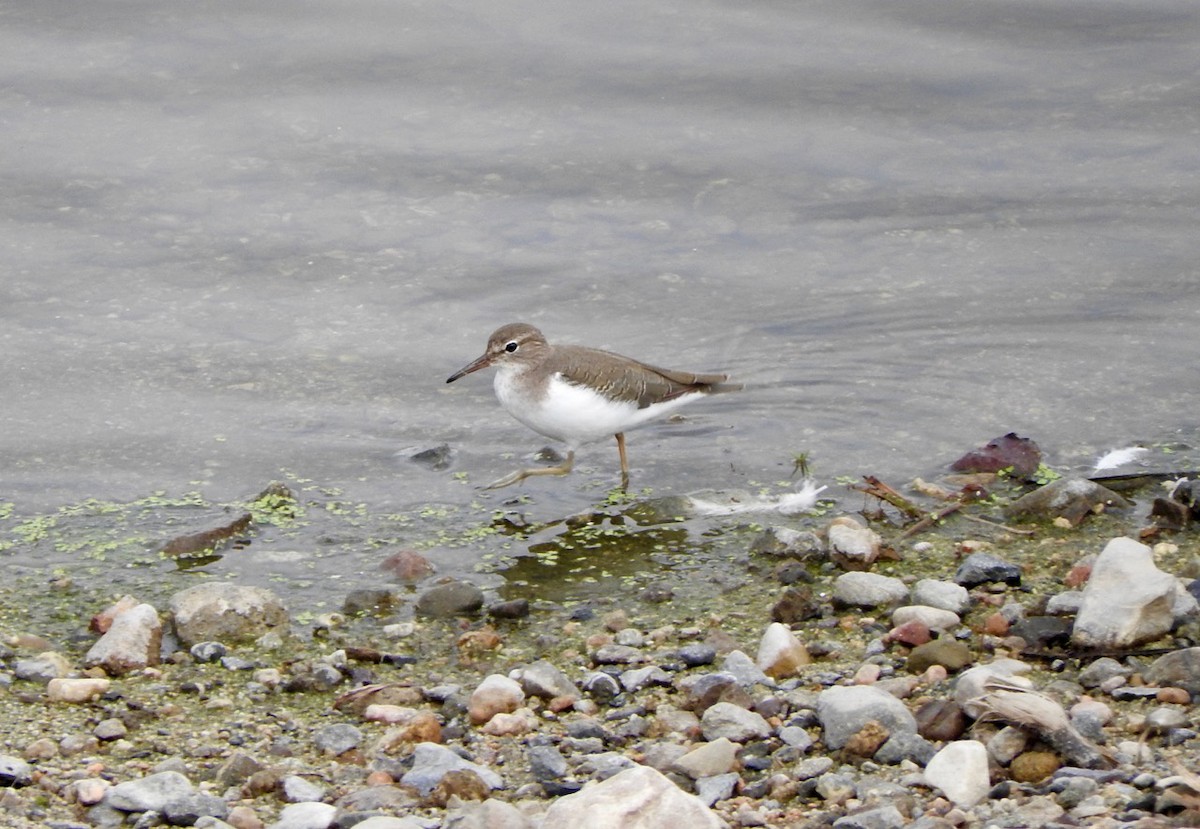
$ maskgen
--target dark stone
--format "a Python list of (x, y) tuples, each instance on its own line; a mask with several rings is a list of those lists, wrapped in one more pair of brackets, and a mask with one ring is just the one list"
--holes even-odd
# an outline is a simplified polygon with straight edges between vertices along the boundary
[(951, 672), (959, 671), (974, 660), (968, 644), (956, 640), (943, 638), (929, 642), (914, 648), (908, 657), (906, 666), (908, 671), (915, 674), (921, 673), (933, 665), (941, 665)]
[(208, 663), (217, 661), (227, 654), (227, 650), (225, 645), (219, 642), (211, 641), (206, 641), (197, 643), (190, 648), (190, 655), (199, 662)]
[(491, 604), (488, 608), (487, 613), (490, 617), (500, 619), (517, 619), (529, 616), (530, 610), (530, 603), (525, 597)]
[(951, 700), (932, 700), (919, 707), (915, 714), (918, 732), (921, 737), (934, 742), (947, 742), (957, 740), (965, 733), (968, 724), (967, 717), (957, 703)]
[(371, 615), (381, 615), (392, 611), (398, 603), (396, 595), (389, 590), (378, 588), (365, 588), (352, 591), (345, 597), (342, 610), (346, 616)]
[(700, 643), (683, 646), (679, 649), (678, 656), (687, 667), (696, 667), (714, 663), (717, 653), (716, 648), (710, 644)]
[(440, 618), (447, 618), (463, 615), (472, 615), (483, 606), (483, 593), (477, 586), (464, 582), (454, 581), (432, 587), (421, 594), (417, 601), (416, 610), (422, 615)]
[(436, 471), (442, 471), (449, 468), (453, 460), (454, 452), (447, 444), (444, 443), (433, 447), (419, 450), (409, 450), (407, 456), (409, 460), (417, 464)]
[(990, 583), (999, 582), (1013, 587), (1020, 586), (1022, 579), (1022, 572), (1020, 568), (996, 556), (985, 553), (973, 553), (963, 560), (955, 574), (954, 580), (957, 584), (969, 588)]
[(1047, 616), (1036, 616), (1020, 620), (1010, 627), (1010, 634), (1020, 636), (1029, 645), (1044, 649), (1060, 646), (1068, 644), (1071, 633), (1071, 624), (1063, 618)]
[(791, 586), (785, 589), (780, 598), (771, 610), (771, 617), (772, 621), (789, 625), (820, 616), (820, 605), (814, 598), (811, 587), (805, 586)]
[(535, 745), (528, 748), (526, 752), (531, 773), (539, 783), (556, 780), (565, 776), (568, 770), (567, 762), (558, 749), (551, 745)]

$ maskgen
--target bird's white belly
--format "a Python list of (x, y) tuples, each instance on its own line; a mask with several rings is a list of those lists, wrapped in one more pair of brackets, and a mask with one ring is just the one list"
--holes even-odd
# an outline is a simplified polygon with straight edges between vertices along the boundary
[(543, 396), (529, 395), (528, 388), (521, 385), (518, 374), (501, 370), (495, 375), (494, 388), (498, 400), (513, 417), (536, 432), (565, 443), (571, 448), (608, 437), (632, 428), (680, 405), (689, 399), (685, 396), (639, 410), (635, 402), (612, 400), (586, 387), (566, 382), (556, 375), (551, 378), (548, 389)]

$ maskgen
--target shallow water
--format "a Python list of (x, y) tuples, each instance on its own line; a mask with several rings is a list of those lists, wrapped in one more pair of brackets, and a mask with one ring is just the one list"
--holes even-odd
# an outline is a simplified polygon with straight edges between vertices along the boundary
[[(686, 422), (654, 425), (629, 436), (635, 485), (662, 495), (787, 481), (802, 451), (822, 482), (869, 473), (900, 480), (937, 470), (967, 449), (1012, 429), (1037, 440), (1060, 470), (1083, 468), (1106, 449), (1139, 441), (1155, 447), (1141, 466), (1171, 466), (1199, 442), (1200, 329), (1200, 12), (1193, 3), (835, 2), (802, 3), (348, 3), (18, 4), (0, 11), (0, 113), (6, 137), (0, 207), (3, 399), (0, 403), (1, 498), (28, 514), (91, 498), (118, 501), (198, 491), (213, 504), (251, 497), (274, 478), (324, 488), (385, 514), (439, 504), (468, 523), (520, 492), (480, 493), (472, 486), (508, 472), (545, 443), (500, 411), (483, 374), (446, 386), (443, 379), (478, 354), (493, 327), (522, 318), (553, 339), (605, 347), (669, 367), (732, 371), (748, 389), (689, 407)], [(572, 478), (528, 481), (522, 508), (545, 522), (589, 508), (616, 482), (616, 452), (609, 442), (586, 449)], [(445, 471), (414, 465), (405, 452), (446, 443), (457, 453)]]

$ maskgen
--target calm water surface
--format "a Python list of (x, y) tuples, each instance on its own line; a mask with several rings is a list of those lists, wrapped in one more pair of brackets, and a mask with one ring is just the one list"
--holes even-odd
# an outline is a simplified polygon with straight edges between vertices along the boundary
[[(1106, 449), (1135, 442), (1193, 447), (1200, 438), (1200, 6), (1182, 2), (637, 2), (72, 3), (46, 1), (0, 5), (0, 247), (0, 374), (0, 498), (32, 511), (79, 501), (198, 491), (213, 502), (244, 499), (275, 478), (309, 481), (386, 512), (427, 504), (501, 503), (471, 486), (504, 474), (545, 443), (499, 410), (486, 375), (444, 385), (502, 322), (530, 320), (554, 339), (602, 346), (667, 366), (734, 372), (748, 389), (689, 408), (687, 422), (656, 425), (629, 436), (635, 484), (665, 494), (772, 483), (790, 476), (795, 452), (807, 452), (817, 477), (930, 474), (970, 447), (1012, 429), (1037, 440), (1060, 469), (1083, 468)], [(585, 508), (616, 481), (616, 452), (609, 442), (586, 449), (575, 476), (526, 483), (531, 509), (558, 516)], [(414, 465), (404, 452), (447, 443), (457, 453), (446, 471)]]

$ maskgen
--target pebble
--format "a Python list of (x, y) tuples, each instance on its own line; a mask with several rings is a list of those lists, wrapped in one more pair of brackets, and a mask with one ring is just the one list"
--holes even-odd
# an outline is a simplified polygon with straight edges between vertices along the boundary
[(521, 706), (525, 699), (525, 695), (519, 683), (507, 676), (496, 674), (492, 674), (484, 679), (471, 694), (468, 709), (471, 721), (476, 724), (486, 723), (498, 713), (511, 713)]
[(744, 743), (754, 739), (766, 738), (771, 732), (771, 727), (761, 715), (729, 702), (718, 702), (707, 709), (701, 718), (701, 728), (705, 739), (711, 742), (725, 737), (732, 742)]
[(836, 578), (833, 587), (833, 599), (835, 606), (845, 607), (872, 608), (897, 605), (908, 597), (909, 589), (900, 579), (867, 572), (847, 572)]
[(474, 615), (483, 607), (484, 594), (478, 587), (466, 582), (452, 581), (430, 587), (419, 596), (416, 605), (416, 611), (423, 616), (438, 618), (448, 618)]
[(50, 701), (73, 703), (83, 703), (92, 701), (107, 693), (111, 686), (111, 681), (105, 678), (76, 678), (56, 677), (47, 683), (47, 696)]
[(675, 760), (672, 765), (673, 769), (693, 779), (716, 776), (730, 772), (735, 768), (739, 746), (724, 736), (702, 744)]
[(1012, 587), (1020, 586), (1022, 579), (1022, 571), (1019, 567), (999, 557), (989, 553), (975, 552), (966, 557), (961, 563), (954, 576), (954, 582), (965, 588), (969, 588), (992, 583), (1000, 583)]
[(972, 740), (962, 740), (948, 743), (931, 758), (925, 768), (925, 780), (932, 786), (941, 790), (954, 803), (961, 808), (970, 808), (987, 796), (990, 786), (987, 752), (982, 743)]
[(925, 578), (914, 583), (911, 593), (911, 601), (913, 605), (926, 606), (952, 613), (959, 617), (969, 609), (971, 603), (970, 594), (966, 588), (954, 582)]
[(269, 824), (268, 829), (329, 829), (337, 812), (336, 806), (315, 802), (293, 803), (281, 809), (278, 821)]
[(0, 788), (18, 788), (30, 785), (32, 781), (33, 769), (31, 765), (23, 759), (9, 755), (0, 755)]
[(803, 667), (811, 663), (811, 658), (805, 646), (786, 625), (776, 622), (768, 626), (760, 642), (756, 660), (756, 668), (763, 674), (776, 680), (795, 675)]

